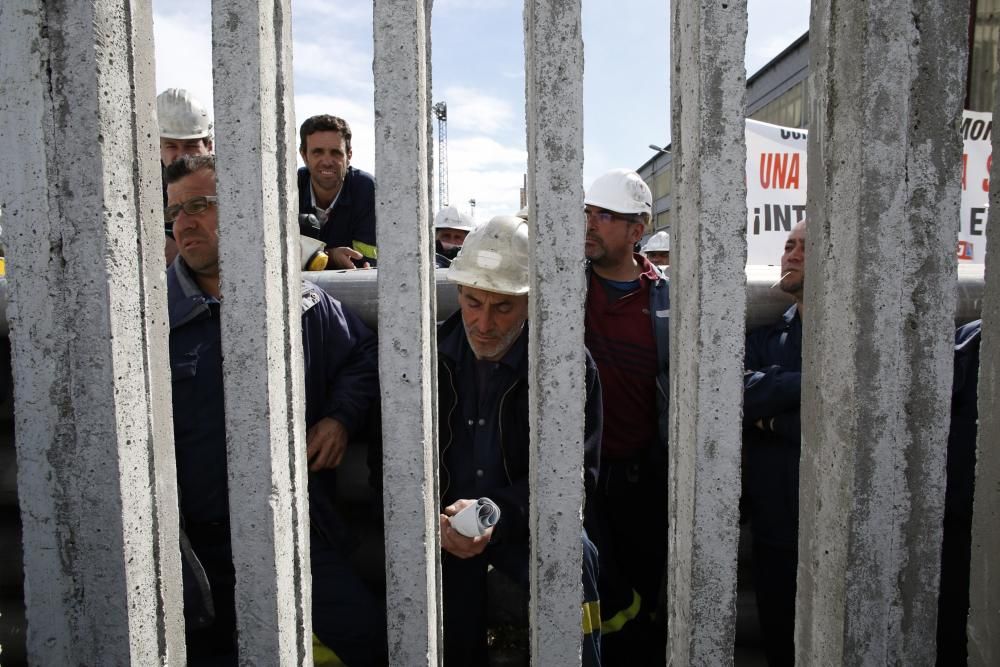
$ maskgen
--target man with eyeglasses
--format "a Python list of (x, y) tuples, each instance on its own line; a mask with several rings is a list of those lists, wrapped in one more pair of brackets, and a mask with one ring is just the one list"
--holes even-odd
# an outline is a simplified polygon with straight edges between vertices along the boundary
[[(214, 153), (213, 134), (213, 121), (207, 108), (203, 105), (186, 89), (170, 88), (157, 95), (157, 111), (161, 164), (161, 171), (183, 155), (209, 155)], [(173, 236), (172, 223), (167, 223), (165, 227), (165, 256), (167, 267), (173, 262), (177, 254), (177, 246)], [(164, 174), (163, 185), (163, 194), (164, 206), (167, 206), (166, 178)]]
[(602, 658), (605, 665), (664, 665), (666, 649), (665, 582), (667, 523), (667, 445), (669, 321), (669, 295), (667, 281), (655, 266), (634, 250), (651, 218), (652, 193), (635, 171), (617, 169), (598, 177), (586, 194), (584, 211), (586, 228), (585, 254), (588, 261), (588, 289), (585, 320), (585, 341), (598, 366), (603, 388), (603, 429), (600, 474), (597, 497), (600, 532), (596, 540), (600, 553), (600, 595), (602, 602)]
[[(166, 169), (168, 200), (164, 218), (172, 225), (180, 254), (167, 273), (175, 447), (181, 519), (188, 665), (236, 664), (234, 590), (235, 575), (230, 541), (220, 316), (221, 304), (215, 158), (210, 156), (181, 156)], [(321, 642), (349, 665), (378, 665), (386, 663), (385, 614), (353, 570), (344, 549), (345, 529), (333, 510), (333, 469), (340, 463), (349, 437), (359, 432), (378, 394), (376, 338), (358, 318), (313, 284), (302, 281), (302, 321), (310, 508), (310, 557), (312, 569), (313, 631)]]

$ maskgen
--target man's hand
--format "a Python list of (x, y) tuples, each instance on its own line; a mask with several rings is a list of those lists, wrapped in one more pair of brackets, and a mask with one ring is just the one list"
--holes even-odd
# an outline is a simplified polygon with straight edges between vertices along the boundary
[[(349, 247), (327, 247), (326, 251), (333, 269), (340, 269), (349, 270), (357, 268), (352, 260), (359, 260), (364, 258), (363, 254)], [(362, 268), (370, 268), (369, 262), (365, 262)]]
[(343, 424), (333, 418), (325, 417), (311, 427), (307, 432), (307, 458), (310, 463), (309, 468), (311, 472), (338, 466), (342, 461), (348, 441), (348, 434)]
[(466, 559), (481, 554), (485, 549), (490, 540), (494, 527), (488, 528), (482, 536), (471, 538), (464, 536), (451, 526), (450, 517), (455, 515), (467, 506), (476, 503), (476, 500), (461, 499), (444, 509), (444, 514), (439, 515), (442, 549), (459, 558)]

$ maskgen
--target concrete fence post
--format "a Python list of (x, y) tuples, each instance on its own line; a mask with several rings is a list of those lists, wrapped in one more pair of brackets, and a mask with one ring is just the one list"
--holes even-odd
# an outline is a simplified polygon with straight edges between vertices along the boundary
[(225, 304), (221, 315), (232, 550), (236, 572), (236, 604), (240, 659), (244, 664), (303, 665), (312, 663), (309, 546), (303, 401), (300, 276), (297, 257), (298, 232), (294, 173), (296, 148), (292, 93), (290, 13), (289, 0), (215, 0), (213, 7), (214, 102), (217, 137), (221, 289)]
[(29, 658), (33, 664), (184, 664), (177, 504), (168, 372), (161, 200), (155, 146), (152, 26), (149, 4), (103, 0), (84, 3), (45, 3), (34, 0), (9, 0), (0, 4), (0, 173), (13, 361), (19, 494), (23, 526)]
[(747, 1), (723, 3), (681, 0), (673, 4), (671, 43), (673, 160), (676, 203), (672, 239), (675, 249), (671, 264), (671, 335), (668, 584), (669, 626), (668, 652), (671, 665), (717, 665), (732, 664), (736, 613), (736, 562), (740, 484), (741, 417), (746, 277), (745, 91), (744, 48), (747, 31)]
[(380, 325), (379, 346), (384, 458), (384, 498), (389, 658), (392, 665), (438, 665), (441, 612), (438, 519), (439, 514), (437, 436), (434, 419), (437, 408), (434, 294), (433, 241), (429, 226), (428, 139), (426, 73), (426, 24), (424, 0), (376, 0), (374, 4), (375, 152), (378, 186), (376, 192), (377, 235), (379, 240), (378, 305)]
[[(994, 566), (1000, 550), (1000, 532), (997, 528), (1000, 517), (1000, 448), (1000, 415), (996, 408), (1000, 403), (1000, 250), (995, 250), (986, 257), (985, 278), (986, 284), (982, 306), (983, 329), (980, 353), (978, 432), (976, 474), (972, 535), (972, 554), (970, 570), (970, 613), (967, 626), (968, 634), (969, 664), (978, 667), (1000, 664), (1000, 580)], [(990, 219), (987, 225), (988, 248), (1000, 249), (1000, 219), (996, 216), (1000, 208), (1000, 159), (991, 168)], [(1000, 156), (1000, 137), (993, 133), (993, 152)]]
[(529, 324), (530, 456), (530, 576), (531, 660), (534, 665), (580, 665), (582, 635), (581, 524), (585, 384), (584, 323), (585, 279), (581, 257), (584, 241), (582, 170), (583, 166), (583, 46), (581, 30), (581, 4), (579, 0), (526, 0), (524, 8), (529, 209), (531, 213)]
[(801, 664), (933, 664), (953, 354), (961, 143), (959, 136), (967, 45), (968, 4), (941, 0), (852, 2), (812, 1), (811, 49), (808, 230), (804, 328), (798, 591), (796, 610), (796, 659)]

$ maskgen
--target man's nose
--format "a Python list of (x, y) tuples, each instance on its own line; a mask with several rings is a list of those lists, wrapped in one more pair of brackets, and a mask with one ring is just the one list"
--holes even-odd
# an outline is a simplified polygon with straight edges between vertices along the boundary
[(175, 234), (180, 228), (181, 230), (193, 226), (194, 222), (194, 216), (188, 215), (182, 208), (177, 214), (174, 220), (173, 227)]

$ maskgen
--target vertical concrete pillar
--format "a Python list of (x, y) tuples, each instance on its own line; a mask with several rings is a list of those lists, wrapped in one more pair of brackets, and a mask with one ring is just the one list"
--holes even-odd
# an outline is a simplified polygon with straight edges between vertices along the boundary
[(241, 660), (273, 665), (311, 664), (311, 627), (309, 542), (304, 429), (300, 281), (297, 253), (295, 170), (295, 125), (292, 101), (290, 14), (289, 0), (216, 0), (213, 4), (213, 48), (215, 113), (217, 137), (221, 288), (225, 306), (221, 309), (231, 529), (236, 577), (236, 606)]
[[(969, 664), (978, 667), (1000, 664), (1000, 580), (994, 567), (1000, 551), (1000, 532), (996, 530), (1000, 516), (1000, 441), (1000, 415), (995, 408), (1000, 402), (1000, 250), (987, 252), (985, 272), (986, 285), (982, 305), (983, 333), (980, 352), (979, 399), (979, 423), (970, 574), (970, 612), (968, 623)], [(1000, 159), (991, 169), (991, 216), (987, 226), (988, 248), (1000, 249), (1000, 220), (996, 214), (1000, 209)], [(993, 136), (993, 152), (1000, 156), (1000, 137)]]
[(433, 303), (434, 270), (429, 218), (426, 28), (424, 0), (375, 0), (374, 9), (375, 151), (377, 177), (376, 209), (379, 246), (378, 309), (380, 322), (379, 353), (383, 422), (386, 558), (389, 658), (393, 665), (426, 665), (439, 663), (438, 643), (441, 618), (438, 519), (439, 514), (437, 440), (434, 418), (436, 410), (436, 364)]
[(740, 483), (741, 421), (746, 262), (745, 101), (744, 47), (747, 33), (747, 1), (720, 3), (684, 0), (674, 3), (671, 34), (673, 162), (677, 204), (672, 239), (675, 244), (671, 269), (671, 337), (668, 584), (669, 624), (668, 654), (672, 664), (732, 664), (735, 633), (736, 569)]
[(33, 664), (183, 664), (185, 659), (181, 606), (177, 505), (166, 356), (167, 337), (159, 176), (156, 163), (151, 19), (148, 4), (105, 0), (83, 3), (45, 3), (34, 0), (11, 0), (0, 4), (0, 154), (0, 199), (3, 203), (15, 398), (19, 496), (24, 533), (28, 652)]
[(583, 166), (583, 47), (581, 29), (581, 4), (579, 0), (526, 0), (524, 7), (529, 206), (531, 213), (529, 344), (531, 539), (530, 581), (531, 663), (537, 665), (580, 665), (581, 633), (581, 517), (585, 379), (584, 326), (585, 279), (581, 254), (584, 241), (582, 172)]
[(947, 0), (919, 0), (854, 3), (814, 0), (812, 6), (808, 229), (805, 310), (796, 655), (800, 664), (933, 664), (953, 350), (961, 141), (959, 135), (967, 43), (968, 5)]

